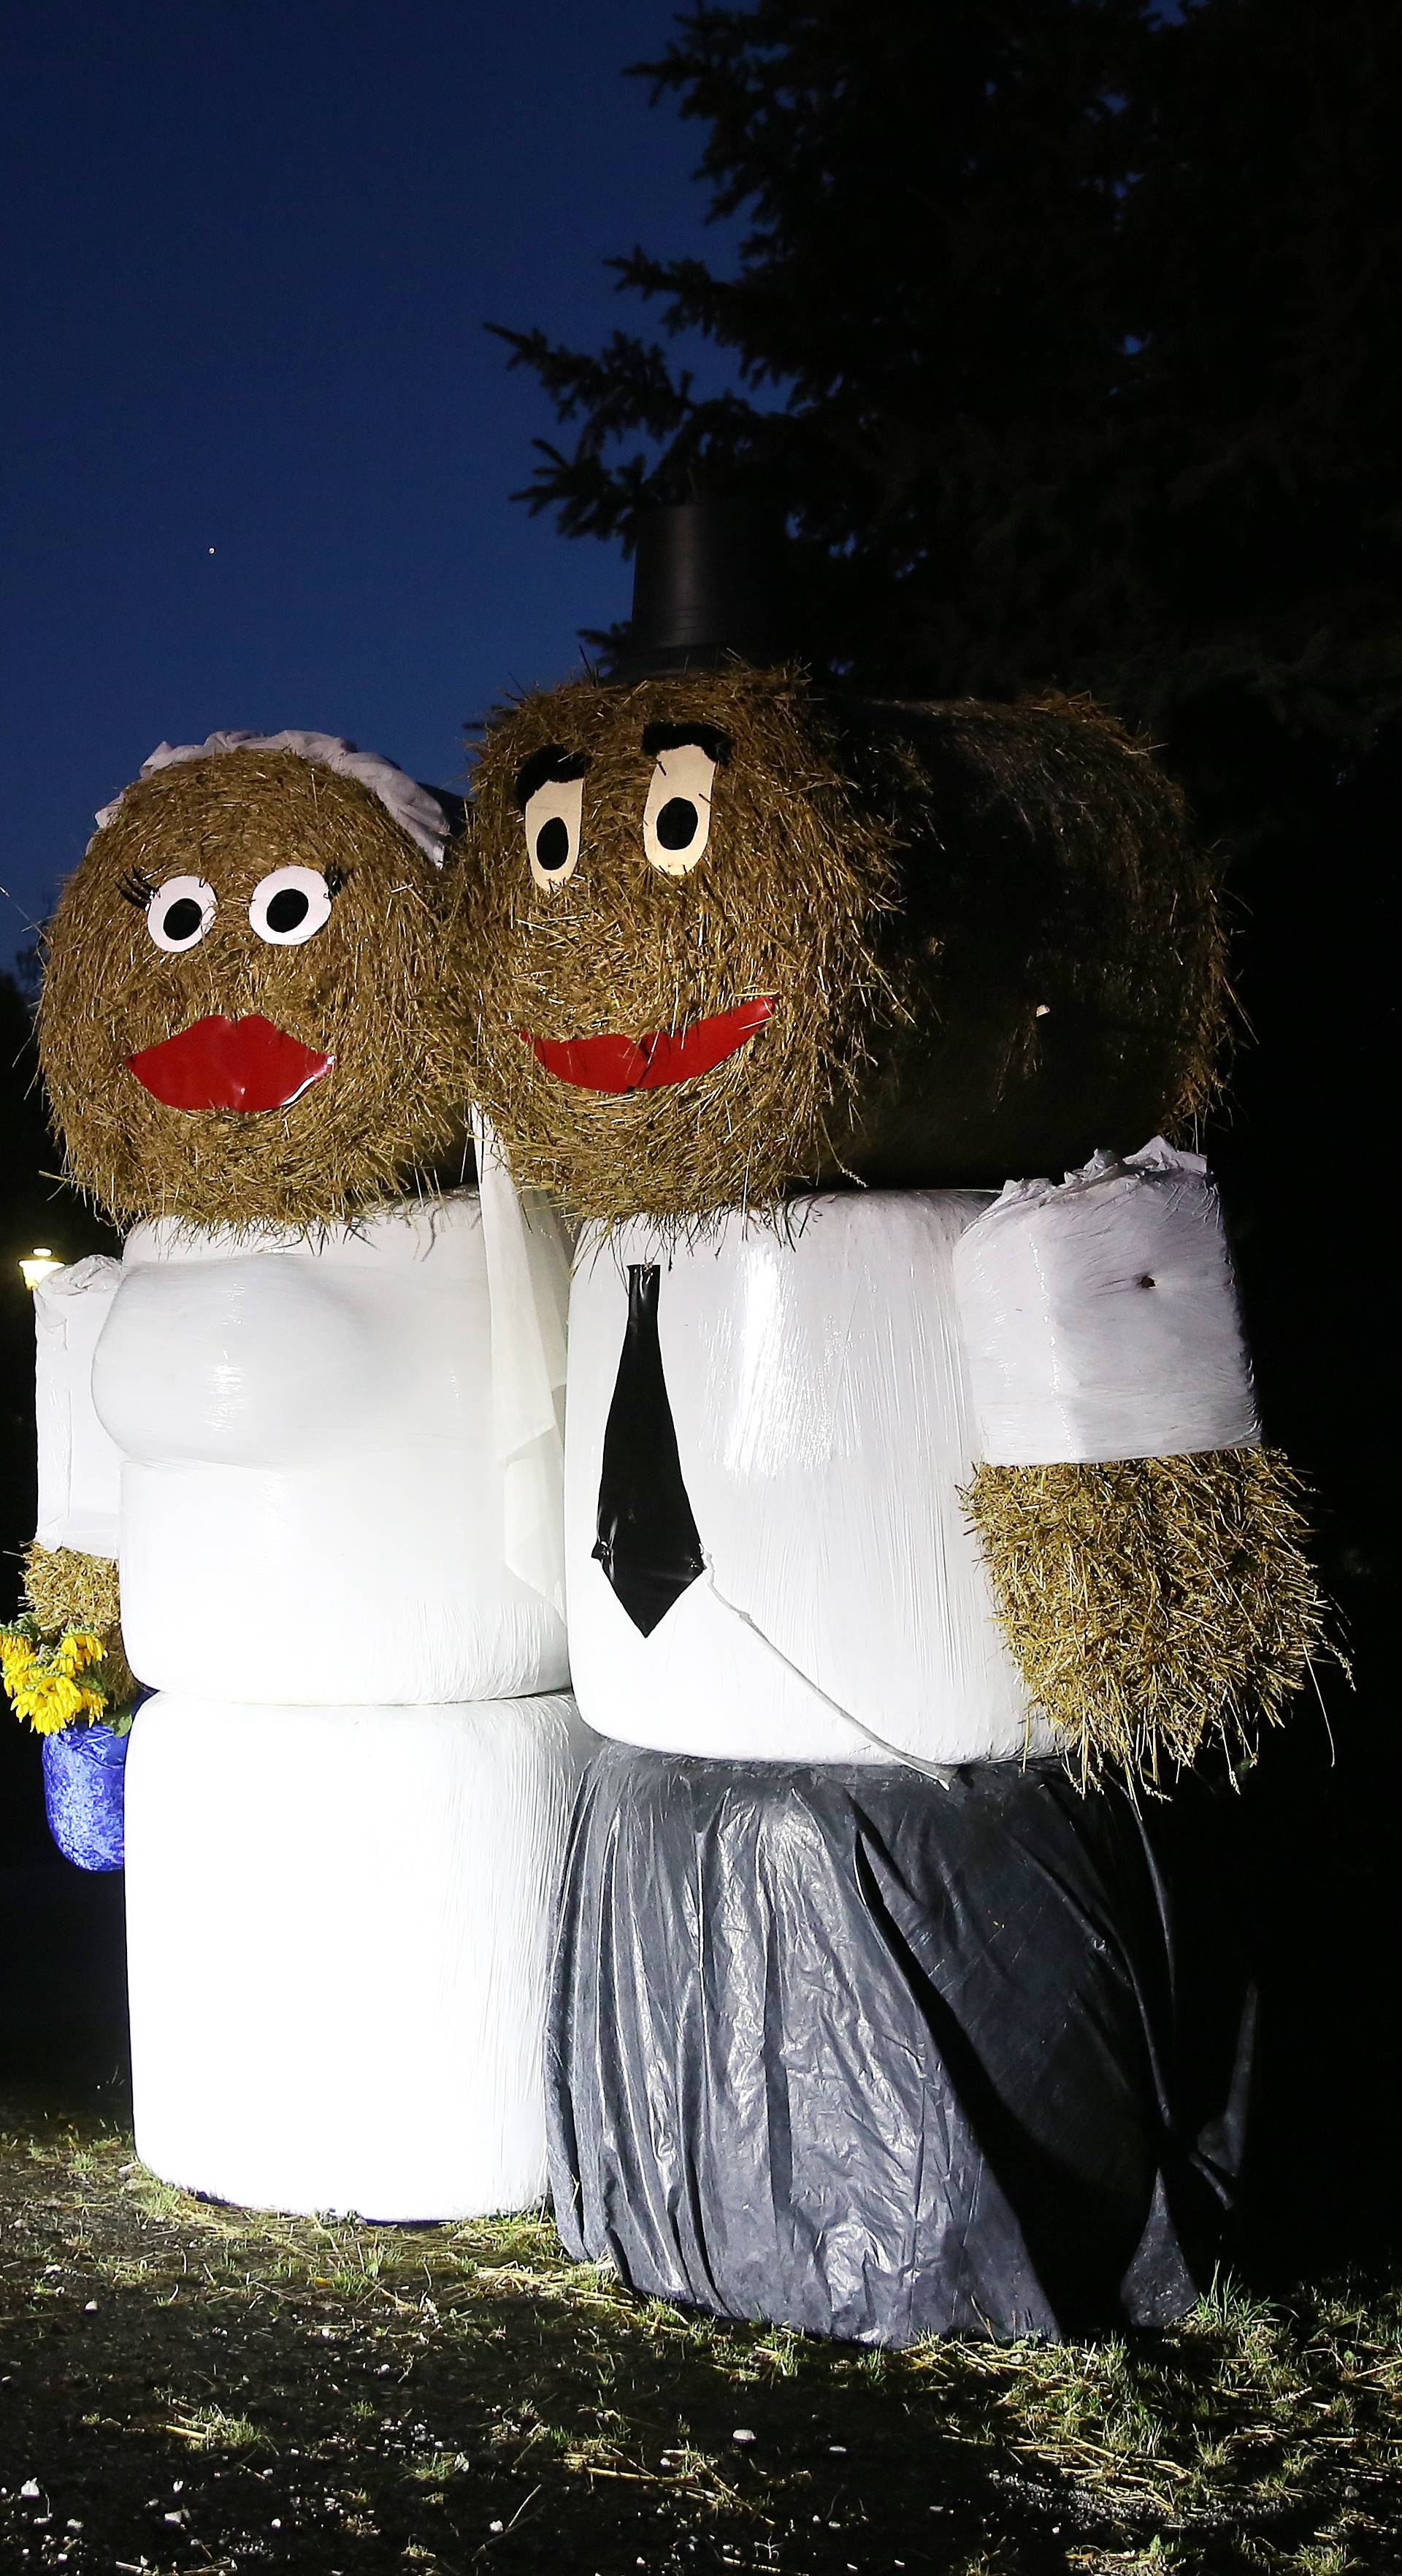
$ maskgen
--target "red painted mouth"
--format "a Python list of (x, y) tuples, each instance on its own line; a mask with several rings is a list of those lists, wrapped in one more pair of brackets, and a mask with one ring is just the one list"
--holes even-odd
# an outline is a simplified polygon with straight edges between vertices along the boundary
[(170, 1107), (190, 1111), (221, 1109), (255, 1113), (289, 1105), (331, 1068), (334, 1058), (309, 1048), (259, 1014), (233, 1020), (218, 1014), (201, 1018), (170, 1039), (128, 1057), (127, 1067), (157, 1100)]
[(660, 1088), (686, 1081), (712, 1069), (744, 1045), (772, 1014), (775, 996), (746, 1001), (727, 1012), (704, 1017), (681, 1032), (653, 1032), (638, 1038), (609, 1033), (569, 1040), (548, 1039), (521, 1032), (546, 1070), (558, 1079), (578, 1087), (612, 1093)]

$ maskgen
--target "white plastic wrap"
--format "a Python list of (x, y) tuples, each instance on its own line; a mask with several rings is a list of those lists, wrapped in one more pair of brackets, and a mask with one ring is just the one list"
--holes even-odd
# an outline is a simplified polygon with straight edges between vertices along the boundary
[[(143, 780), (170, 766), (238, 750), (290, 750), (312, 762), (357, 779), (373, 793), (431, 861), (441, 868), (450, 823), (440, 799), (381, 755), (360, 752), (346, 739), (294, 728), (270, 736), (239, 729), (215, 732), (204, 743), (175, 746), (163, 741), (142, 765), (140, 776)], [(95, 819), (100, 829), (110, 826), (123, 800), (120, 794), (97, 812)]]
[(165, 2180), (246, 2206), (308, 2212), (335, 2208), (386, 2222), (459, 2218), (524, 2207), (542, 2197), (546, 2176), (541, 2042), (555, 1896), (584, 1733), (567, 1696), (464, 1707), (255, 1708), (171, 1693), (151, 1699), (137, 1717), (127, 1765), (126, 1846), (132, 2065), (137, 2152)]
[(563, 1479), (563, 1416), (566, 1375), (566, 1329), (572, 1245), (564, 1220), (540, 1191), (517, 1192), (493, 1128), (479, 1111), (472, 1112), (472, 1122), (490, 1299), (493, 1442), (504, 1483), (505, 1555), (508, 1566), (564, 1614)]
[(1031, 1464), (1164, 1456), (1258, 1443), (1260, 1430), (1218, 1196), (1202, 1157), (1180, 1153), (1158, 1139), (1123, 1160), (1103, 1152), (1059, 1185), (1042, 1180), (1012, 1184), (962, 1240), (955, 1261), (956, 1286), (983, 1455), (992, 1463)]
[(250, 1701), (430, 1703), (515, 1696), (560, 1688), (569, 1680), (564, 1628), (557, 1610), (506, 1565), (504, 1483), (493, 1440), (487, 1271), (477, 1197), (386, 1211), (310, 1240), (291, 1235), (257, 1242), (152, 1223), (134, 1229), (92, 1376), (98, 1413), (123, 1455), (120, 1554), (125, 1644), (135, 1672), (149, 1685)]
[[(665, 1250), (640, 1220), (582, 1243), (571, 1300), (566, 1461), (566, 1540), (572, 1669), (582, 1714), (595, 1729), (637, 1744), (701, 1756), (877, 1763), (901, 1755), (931, 1766), (1050, 1750), (1050, 1730), (1029, 1714), (1020, 1680), (995, 1622), (987, 1577), (959, 1497), (976, 1454), (951, 1281), (955, 1243), (988, 1203), (983, 1194), (901, 1192), (821, 1197), (796, 1212), (792, 1239), (734, 1213), (698, 1246)], [(658, 1333), (682, 1472), (707, 1568), (646, 1637), (633, 1625), (594, 1558), (603, 1440), (627, 1317), (627, 1265), (659, 1261)]]
[(92, 1390), (93, 1357), (121, 1278), (121, 1264), (101, 1255), (47, 1273), (34, 1289), (38, 1474), (37, 1543), (48, 1550), (69, 1549), (113, 1559), (118, 1555), (120, 1454), (96, 1413)]

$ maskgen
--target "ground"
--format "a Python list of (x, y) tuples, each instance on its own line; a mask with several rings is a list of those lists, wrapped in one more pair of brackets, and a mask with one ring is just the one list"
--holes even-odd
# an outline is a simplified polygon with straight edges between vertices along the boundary
[(602, 2270), (568, 2264), (544, 2219), (415, 2230), (254, 2217), (193, 2199), (162, 2185), (137, 2162), (118, 2096), (58, 2103), (51, 2087), (0, 2103), (0, 2568), (166, 2576), (285, 2569), (310, 2576), (380, 2576), (384, 2570), (706, 2571), (729, 2568), (812, 2576), (937, 2568), (946, 2576), (1138, 2569), (1328, 2571), (1402, 2569), (1402, 2288), (1374, 2278), (1265, 2304), (1225, 2284), (1173, 2332), (1090, 2348), (937, 2344), (890, 2356), (751, 2327), (725, 2327), (632, 2299)]

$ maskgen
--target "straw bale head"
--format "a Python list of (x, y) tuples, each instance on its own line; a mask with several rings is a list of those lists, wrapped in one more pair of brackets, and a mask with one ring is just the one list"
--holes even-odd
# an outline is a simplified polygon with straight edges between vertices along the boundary
[(821, 1159), (825, 1114), (853, 1077), (878, 980), (872, 941), (887, 888), (887, 831), (857, 813), (791, 673), (709, 673), (621, 688), (581, 682), (527, 700), (490, 728), (474, 783), (474, 950), (482, 972), (477, 1087), (522, 1180), (554, 1189), (582, 1214), (692, 1216), (735, 1201), (772, 1204), (797, 1171)]
[(772, 1206), (801, 1187), (861, 1178), (888, 1186), (1001, 1182), (1008, 1172), (1072, 1165), (1106, 1139), (1170, 1129), (1205, 1105), (1221, 1017), (1221, 946), (1208, 874), (1171, 785), (1115, 722), (1085, 703), (901, 705), (817, 697), (800, 672), (733, 669), (620, 685), (581, 681), (523, 700), (489, 724), (476, 777), (471, 945), (481, 976), (475, 1085), (522, 1181), (552, 1188), (587, 1218), (644, 1213), (689, 1226), (727, 1205)]
[(178, 757), (125, 791), (64, 891), (49, 929), (40, 1015), (40, 1056), (71, 1178), (119, 1220), (160, 1216), (243, 1229), (335, 1222), (388, 1197), (453, 1144), (461, 1129), (461, 1009), (447, 976), (443, 930), (448, 887), (422, 845), (363, 780), (286, 748), (237, 747)]

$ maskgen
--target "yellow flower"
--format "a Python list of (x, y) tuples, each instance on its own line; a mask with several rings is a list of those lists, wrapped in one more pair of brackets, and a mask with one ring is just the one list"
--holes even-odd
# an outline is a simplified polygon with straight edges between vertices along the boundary
[(84, 1713), (84, 1703), (93, 1697), (70, 1678), (42, 1670), (14, 1693), (16, 1712), (31, 1723), (38, 1733), (47, 1734), (60, 1731)]
[(30, 1639), (21, 1635), (0, 1631), (0, 1672), (7, 1688), (11, 1688), (13, 1684), (36, 1659), (37, 1649)]
[(54, 1651), (52, 1658), (52, 1669), (68, 1678), (73, 1678), (88, 1665), (101, 1659), (104, 1650), (101, 1638), (91, 1631), (73, 1630), (65, 1634)]
[(96, 1682), (79, 1680), (80, 1675), (103, 1659), (103, 1641), (95, 1631), (71, 1630), (51, 1649), (16, 1630), (0, 1631), (0, 1674), (18, 1715), (42, 1734), (54, 1733), (85, 1717), (101, 1717), (106, 1707), (106, 1693)]

